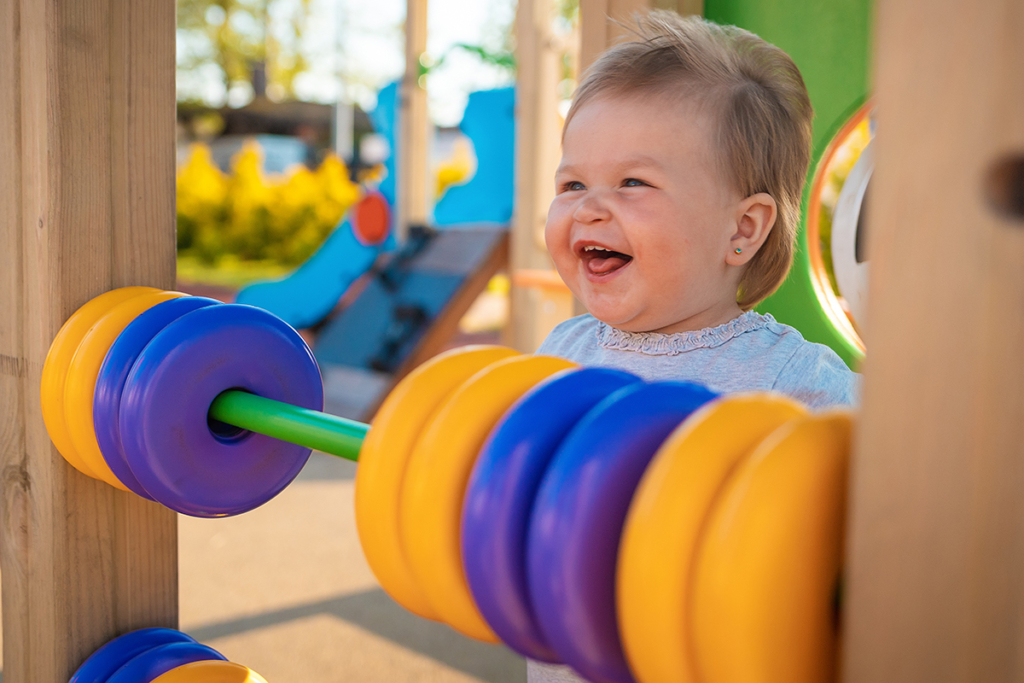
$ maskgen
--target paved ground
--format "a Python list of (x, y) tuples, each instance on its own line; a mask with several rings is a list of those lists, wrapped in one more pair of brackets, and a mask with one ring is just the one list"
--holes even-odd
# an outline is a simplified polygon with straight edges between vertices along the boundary
[(417, 682), (525, 682), (524, 661), (503, 647), (480, 644), (445, 627), (408, 614), (379, 589), (365, 562), (356, 535), (352, 504), (354, 464), (315, 454), (297, 481), (276, 499), (251, 513), (221, 521), (180, 517), (181, 629), (262, 674), (271, 683), (332, 683), (344, 681), (410, 683)]

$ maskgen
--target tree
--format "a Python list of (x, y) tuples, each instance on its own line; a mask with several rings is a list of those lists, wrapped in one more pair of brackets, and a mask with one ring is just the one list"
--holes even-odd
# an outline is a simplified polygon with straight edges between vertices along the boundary
[[(188, 76), (210, 70), (210, 66), (219, 69), (226, 93), (236, 86), (248, 84), (259, 90), (266, 88), (266, 94), (275, 100), (294, 97), (293, 84), (296, 76), (309, 68), (301, 49), (302, 35), (310, 15), (311, 0), (178, 0), (178, 61), (179, 83), (189, 83)], [(204, 99), (196, 87), (179, 89), (179, 99)]]

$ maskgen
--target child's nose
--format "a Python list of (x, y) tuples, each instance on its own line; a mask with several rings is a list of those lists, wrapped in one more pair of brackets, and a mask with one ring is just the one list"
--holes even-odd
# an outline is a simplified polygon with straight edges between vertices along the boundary
[(573, 219), (579, 223), (588, 224), (608, 220), (610, 217), (610, 212), (606, 204), (602, 199), (600, 192), (588, 192), (586, 196), (579, 202), (573, 215)]

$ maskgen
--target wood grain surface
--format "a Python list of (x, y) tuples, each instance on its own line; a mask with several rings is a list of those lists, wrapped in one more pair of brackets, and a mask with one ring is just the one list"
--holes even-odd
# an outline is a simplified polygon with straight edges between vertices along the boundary
[(878, 4), (875, 73), (878, 120), (877, 161), (869, 212), (871, 273), (863, 411), (853, 467), (844, 674), (845, 683), (999, 683), (1024, 679), (1024, 219), (1000, 215), (985, 201), (986, 174), (997, 159), (1024, 151), (1024, 5), (1017, 0), (992, 0), (981, 5), (963, 0), (891, 0)]
[[(516, 153), (515, 206), (510, 244), (510, 267), (513, 273), (521, 269), (550, 268), (552, 264), (544, 246), (543, 233), (548, 207), (554, 196), (554, 175), (561, 156), (561, 124), (558, 112), (558, 85), (561, 79), (561, 55), (553, 29), (554, 10), (552, 0), (522, 0), (518, 4), (516, 22), (516, 48), (517, 70), (516, 93)], [(523, 352), (533, 352), (549, 331), (538, 326), (538, 313), (543, 304), (539, 291), (512, 285), (510, 297), (510, 321), (505, 342)]]
[(428, 135), (430, 128), (427, 106), (427, 93), (419, 82), (421, 57), (427, 50), (428, 0), (406, 0), (407, 14), (405, 25), (405, 70), (400, 86), (397, 120), (398, 127), (397, 194), (397, 213), (396, 222), (398, 240), (405, 240), (410, 225), (425, 225), (428, 217)]
[(0, 539), (3, 590), (4, 680), (8, 683), (64, 683), (86, 655), (111, 638), (135, 627), (177, 624), (176, 518), (172, 512), (83, 476), (66, 464), (51, 444), (41, 419), (39, 380), (48, 345), (66, 318), (87, 300), (111, 288), (132, 284), (173, 288), (175, 272), (174, 154), (175, 142), (175, 5), (158, 0), (0, 0), (0, 169), (0, 485), (2, 492)]

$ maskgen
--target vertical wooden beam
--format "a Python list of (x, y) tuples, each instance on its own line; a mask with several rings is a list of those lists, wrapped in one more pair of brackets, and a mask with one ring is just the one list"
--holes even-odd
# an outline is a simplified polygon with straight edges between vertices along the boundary
[(633, 14), (641, 14), (653, 9), (662, 9), (674, 11), (682, 15), (703, 15), (704, 7), (704, 0), (580, 0), (580, 11), (581, 43), (579, 69), (581, 74), (590, 66), (599, 54), (609, 47), (630, 37), (629, 30), (622, 28), (631, 26)]
[(63, 683), (90, 652), (118, 633), (148, 625), (177, 625), (176, 517), (172, 512), (79, 474), (65, 463), (49, 441), (40, 415), (40, 371), (50, 342), (65, 319), (86, 300), (114, 287), (136, 284), (173, 288), (175, 273), (174, 151), (175, 5), (161, 0), (0, 0), (0, 173), (0, 407), (0, 486), (3, 490), (0, 541), (3, 590), (4, 680), (8, 683)]
[(664, 9), (674, 11), (683, 16), (692, 15), (704, 16), (704, 0), (653, 0), (653, 7), (659, 9)]
[(622, 28), (630, 26), (634, 14), (644, 13), (652, 9), (652, 0), (580, 0), (580, 23), (581, 41), (579, 70), (581, 75), (605, 49), (619, 42), (629, 39), (629, 30)]
[(879, 117), (877, 161), (870, 209), (872, 278), (862, 418), (857, 441), (852, 484), (844, 680), (848, 683), (1003, 683), (1024, 680), (1024, 301), (1024, 218), (998, 215), (984, 198), (988, 173), (997, 159), (1024, 149), (1024, 6), (1017, 0), (992, 0), (982, 9), (967, 0), (891, 0), (878, 4), (876, 94)]
[[(517, 11), (516, 158), (516, 193), (511, 242), (510, 265), (513, 271), (551, 268), (551, 262), (544, 245), (543, 234), (548, 208), (554, 196), (554, 175), (560, 159), (561, 122), (558, 112), (558, 85), (561, 79), (560, 51), (553, 33), (553, 6), (551, 0), (520, 0)], [(533, 352), (553, 325), (570, 316), (572, 311), (544, 312), (555, 303), (545, 300), (539, 289), (514, 286), (511, 292), (511, 322), (506, 341), (520, 351)]]
[(399, 157), (397, 161), (397, 222), (399, 239), (404, 239), (408, 224), (425, 224), (428, 216), (427, 178), (428, 124), (426, 91), (419, 84), (420, 59), (427, 47), (427, 24), (428, 0), (407, 0), (406, 37), (405, 48), (406, 66), (400, 89), (398, 118), (399, 132)]

